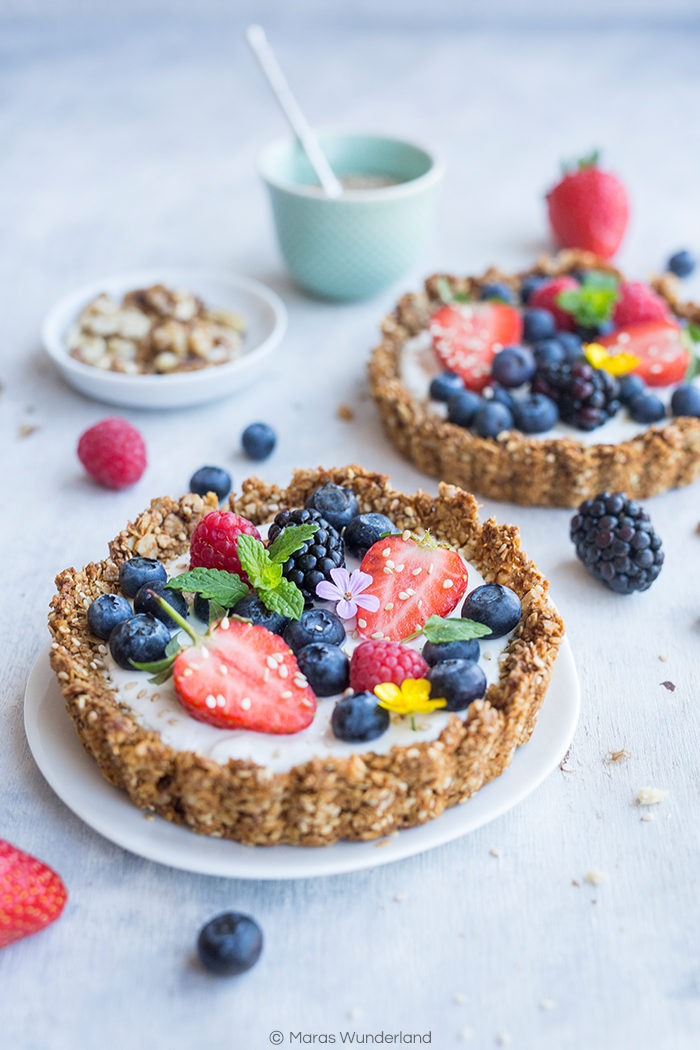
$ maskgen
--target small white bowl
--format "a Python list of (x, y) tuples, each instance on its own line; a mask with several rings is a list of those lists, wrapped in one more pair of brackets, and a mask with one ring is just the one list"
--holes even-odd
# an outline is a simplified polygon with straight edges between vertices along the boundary
[[(258, 377), (286, 332), (287, 316), (285, 307), (278, 295), (261, 283), (250, 278), (231, 273), (174, 267), (164, 267), (123, 273), (91, 282), (65, 296), (49, 311), (42, 325), (42, 342), (64, 379), (76, 389), (100, 401), (131, 408), (166, 409), (199, 404), (229, 396)], [(66, 335), (84, 307), (103, 291), (119, 300), (129, 291), (158, 284), (171, 288), (186, 288), (201, 298), (208, 309), (232, 310), (242, 315), (246, 323), (242, 356), (230, 362), (191, 372), (163, 375), (158, 374), (130, 375), (99, 369), (72, 358), (67, 348)]]

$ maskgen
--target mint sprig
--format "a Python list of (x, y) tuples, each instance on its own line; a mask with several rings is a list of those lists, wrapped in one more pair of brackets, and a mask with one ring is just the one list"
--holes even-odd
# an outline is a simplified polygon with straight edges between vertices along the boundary
[(436, 281), (436, 287), (439, 297), (444, 304), (449, 305), (456, 302), (463, 303), (471, 302), (471, 297), (465, 293), (458, 292), (454, 292), (446, 278), (442, 277), (438, 277)]
[(268, 550), (260, 541), (246, 535), (240, 535), (236, 549), (242, 567), (249, 577), (252, 585), (268, 609), (296, 620), (300, 618), (304, 608), (304, 597), (295, 584), (283, 577), (282, 567), (289, 557), (310, 540), (319, 528), (317, 523), (286, 527), (275, 539)]
[(238, 575), (224, 570), (196, 568), (167, 581), (167, 587), (174, 590), (200, 594), (202, 598), (214, 601), (223, 608), (232, 608), (240, 598), (249, 593), (249, 588)]
[[(478, 622), (464, 618), (445, 618), (434, 615), (427, 619), (422, 631), (429, 642), (436, 643), (469, 640), (485, 637), (491, 633), (490, 628)], [(409, 637), (416, 637), (420, 631)]]
[(275, 539), (267, 550), (271, 561), (276, 564), (284, 564), (302, 545), (310, 540), (318, 530), (319, 526), (315, 524), (303, 524), (285, 528)]
[(563, 290), (556, 298), (556, 304), (575, 318), (576, 324), (587, 327), (597, 326), (611, 319), (614, 307), (618, 297), (618, 280), (614, 275), (598, 271), (593, 271), (585, 275), (582, 285), (577, 289)]

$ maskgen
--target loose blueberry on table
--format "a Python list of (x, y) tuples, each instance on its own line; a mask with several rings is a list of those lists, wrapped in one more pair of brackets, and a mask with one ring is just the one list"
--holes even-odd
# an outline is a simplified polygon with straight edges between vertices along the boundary
[(258, 923), (251, 917), (241, 913), (226, 912), (209, 921), (200, 931), (197, 943), (198, 954), (203, 966), (212, 973), (225, 976), (235, 976), (247, 971), (257, 963), (263, 947), (263, 935)]

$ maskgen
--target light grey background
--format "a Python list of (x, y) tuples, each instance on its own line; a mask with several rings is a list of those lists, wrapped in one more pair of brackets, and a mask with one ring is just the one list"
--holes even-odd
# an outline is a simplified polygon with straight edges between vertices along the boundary
[[(530, 799), (492, 825), (433, 853), (371, 872), (316, 881), (258, 884), (188, 875), (131, 857), (90, 831), (57, 800), (36, 769), (23, 736), (21, 702), (27, 675), (46, 638), (45, 619), (56, 572), (104, 555), (107, 542), (156, 495), (183, 492), (195, 467), (211, 462), (285, 483), (293, 467), (356, 462), (387, 471), (399, 488), (436, 490), (388, 446), (366, 392), (363, 369), (380, 320), (399, 294), (436, 269), (475, 273), (492, 262), (521, 267), (547, 246), (543, 196), (564, 159), (598, 146), (628, 186), (634, 210), (619, 262), (634, 276), (645, 276), (680, 246), (700, 251), (698, 114), (700, 105), (696, 4), (540, 6), (522, 13), (522, 5), (355, 5), (203, 5), (208, 17), (179, 17), (190, 5), (4, 4), (0, 46), (0, 380), (0, 435), (4, 488), (0, 561), (3, 655), (0, 665), (0, 834), (56, 866), (69, 886), (70, 902), (59, 924), (0, 953), (0, 1047), (4, 1050), (80, 1050), (155, 1047), (264, 1048), (270, 1031), (432, 1031), (432, 1046), (450, 1049), (469, 1026), (475, 1048), (510, 1043), (519, 1050), (689, 1050), (700, 1042), (698, 883), (698, 486), (656, 498), (648, 506), (668, 552), (664, 572), (649, 593), (621, 599), (590, 582), (572, 555), (566, 512), (485, 503), (484, 512), (521, 525), (524, 546), (548, 574), (579, 666), (584, 705), (567, 772), (556, 771)], [(118, 270), (160, 263), (182, 263), (235, 269), (269, 282), (289, 304), (290, 328), (271, 378), (228, 402), (178, 413), (125, 412), (148, 441), (150, 467), (136, 487), (115, 495), (88, 483), (74, 454), (80, 432), (112, 411), (65, 388), (39, 348), (39, 324), (51, 302), (80, 282)], [(340, 307), (311, 300), (292, 287), (281, 267), (254, 158), (284, 126), (240, 38), (251, 16), (263, 21), (311, 121), (383, 129), (425, 140), (445, 152), (449, 167), (434, 244), (414, 273), (371, 303)], [(192, 961), (195, 935), (203, 921), (227, 907), (251, 912), (265, 928), (266, 950), (257, 968), (237, 981), (211, 980)], [(237, 449), (240, 431), (256, 418), (274, 421), (281, 441), (272, 459), (253, 470)], [(646, 784), (671, 790), (650, 824), (641, 822), (635, 793)], [(625, 766), (605, 765), (608, 749), (626, 747), (633, 756)], [(335, 416), (340, 401), (354, 405), (357, 419), (348, 425)], [(594, 865), (610, 876), (599, 888), (582, 882)], [(21, 439), (23, 424), (39, 428)]]

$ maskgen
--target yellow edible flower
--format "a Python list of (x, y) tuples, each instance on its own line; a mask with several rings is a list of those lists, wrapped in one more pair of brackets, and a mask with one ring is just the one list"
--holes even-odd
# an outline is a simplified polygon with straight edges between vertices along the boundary
[(601, 368), (615, 376), (623, 375), (629, 372), (639, 364), (639, 359), (633, 355), (625, 352), (610, 354), (607, 348), (599, 344), (591, 343), (584, 346), (584, 353), (589, 363), (596, 368)]
[(410, 715), (412, 728), (416, 730), (415, 714), (429, 714), (439, 708), (446, 706), (447, 701), (443, 698), (429, 699), (432, 684), (426, 679), (405, 679), (400, 686), (390, 683), (383, 683), (376, 686), (373, 691), (379, 698), (379, 705), (400, 715)]

